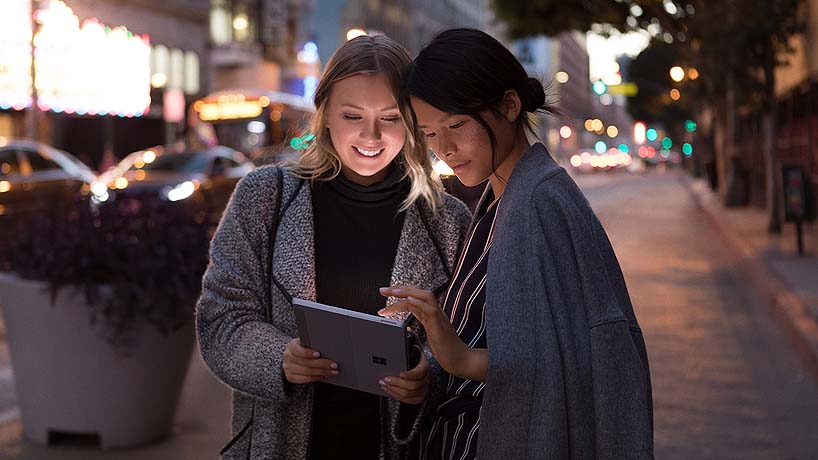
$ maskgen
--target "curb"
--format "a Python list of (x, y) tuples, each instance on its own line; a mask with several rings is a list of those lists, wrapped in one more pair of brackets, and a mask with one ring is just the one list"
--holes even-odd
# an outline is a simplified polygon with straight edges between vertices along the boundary
[(683, 176), (678, 179), (708, 220), (717, 231), (729, 250), (737, 259), (740, 270), (752, 283), (754, 288), (768, 307), (771, 314), (795, 349), (813, 380), (818, 384), (818, 321), (811, 313), (809, 305), (780, 279), (777, 274), (758, 258), (745, 254), (739, 240), (722, 220), (713, 212), (692, 187), (690, 176)]

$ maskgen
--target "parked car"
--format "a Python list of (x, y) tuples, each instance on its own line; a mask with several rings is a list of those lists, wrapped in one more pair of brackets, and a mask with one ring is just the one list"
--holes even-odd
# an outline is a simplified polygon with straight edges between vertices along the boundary
[(128, 199), (138, 201), (144, 199), (156, 199), (173, 202), (187, 203), (194, 202), (203, 204), (209, 215), (215, 220), (219, 219), (237, 183), (242, 177), (253, 169), (252, 163), (240, 152), (223, 146), (217, 146), (200, 149), (189, 149), (183, 146), (159, 146), (129, 154), (115, 167), (101, 175), (98, 182), (91, 187), (94, 198), (101, 203), (117, 200)]
[(3, 220), (20, 213), (46, 210), (56, 202), (69, 198), (76, 193), (88, 193), (91, 185), (97, 178), (90, 168), (68, 153), (38, 142), (27, 140), (16, 140), (0, 137), (0, 227)]

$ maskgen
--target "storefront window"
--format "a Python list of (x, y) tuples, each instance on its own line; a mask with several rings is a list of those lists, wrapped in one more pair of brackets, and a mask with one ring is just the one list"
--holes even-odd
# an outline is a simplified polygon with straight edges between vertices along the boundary
[(158, 45), (151, 48), (151, 85), (155, 88), (162, 88), (167, 85), (169, 72), (170, 68), (169, 63), (170, 58), (168, 49), (162, 45)]
[(195, 52), (187, 52), (185, 55), (185, 69), (184, 78), (185, 82), (184, 89), (185, 93), (191, 95), (197, 95), (200, 91), (200, 62), (198, 56)]
[(174, 48), (170, 52), (170, 72), (168, 86), (169, 88), (178, 89), (182, 89), (184, 86), (184, 54), (182, 50)]
[(233, 38), (232, 30), (233, 30), (231, 5), (225, 0), (214, 0), (211, 2), (210, 19), (210, 23), (211, 39), (214, 44), (228, 44)]

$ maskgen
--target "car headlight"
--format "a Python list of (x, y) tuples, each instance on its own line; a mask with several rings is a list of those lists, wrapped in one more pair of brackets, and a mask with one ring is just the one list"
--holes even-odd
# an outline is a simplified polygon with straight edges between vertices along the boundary
[(108, 192), (108, 188), (106, 184), (102, 182), (95, 182), (91, 185), (90, 189), (94, 199), (99, 202), (103, 202), (107, 201), (110, 197)]
[(173, 187), (166, 187), (163, 191), (163, 195), (170, 201), (180, 201), (188, 198), (193, 195), (197, 188), (197, 184), (192, 181), (186, 181)]

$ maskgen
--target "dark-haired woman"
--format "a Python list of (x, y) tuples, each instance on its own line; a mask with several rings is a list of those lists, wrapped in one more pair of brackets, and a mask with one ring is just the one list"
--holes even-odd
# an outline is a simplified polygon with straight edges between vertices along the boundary
[(410, 311), (424, 324), (433, 354), (450, 377), (423, 446), (426, 459), (653, 459), (652, 398), (646, 349), (618, 262), (605, 232), (580, 190), (540, 143), (530, 144), (526, 132), (531, 130), (528, 114), (553, 110), (546, 105), (543, 87), (536, 79), (529, 78), (522, 66), (502, 44), (483, 32), (467, 29), (443, 31), (420, 52), (407, 74), (406, 86), (416, 118), (434, 152), (454, 170), (464, 185), (476, 185), (488, 179), (489, 183), (477, 210), (442, 310), (433, 294), (409, 285), (383, 288), (381, 294), (402, 299), (380, 313)]

